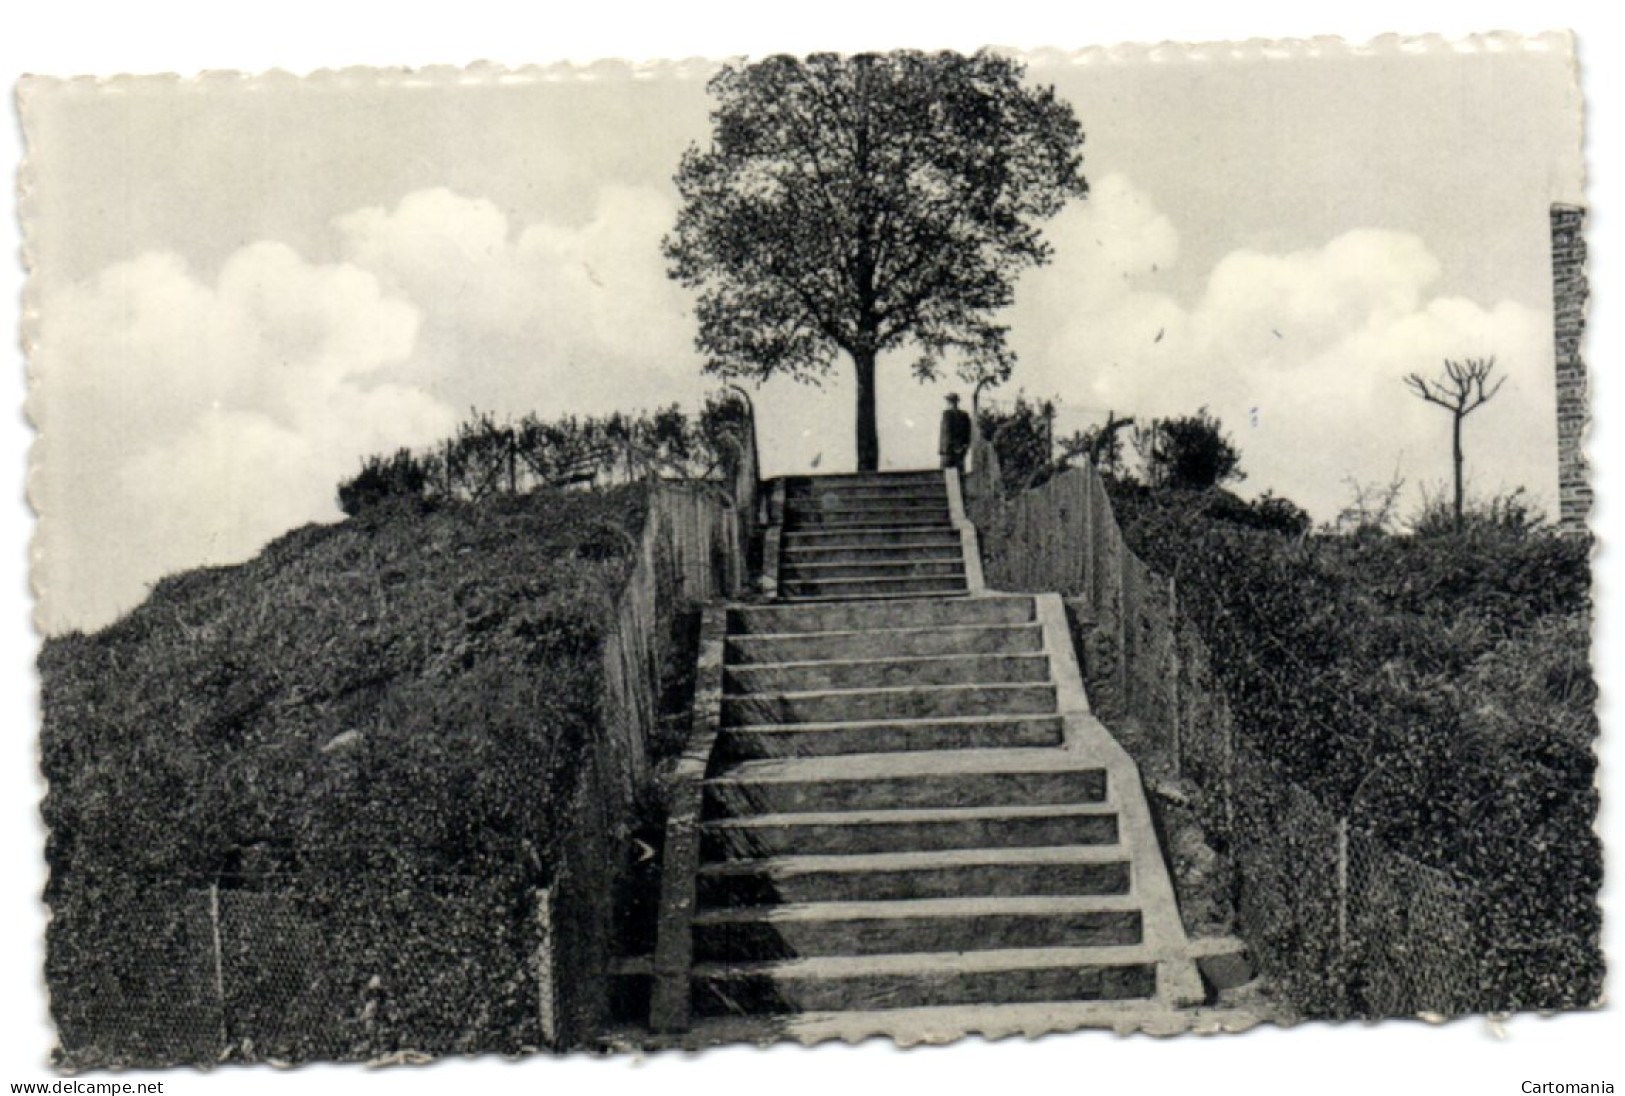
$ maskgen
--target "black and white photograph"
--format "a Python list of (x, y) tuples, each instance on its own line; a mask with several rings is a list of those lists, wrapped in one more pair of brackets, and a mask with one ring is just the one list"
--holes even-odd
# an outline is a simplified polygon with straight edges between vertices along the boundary
[[(1143, 1068), (1186, 1044), (1261, 1048), (1398, 1027), (1416, 1040), (1582, 1023), (1606, 1005), (1598, 593), (1593, 388), (1595, 224), (1617, 215), (1588, 189), (1584, 35), (1486, 29), (1476, 33), (1192, 41), (920, 44), (558, 59), (174, 73), (39, 71), (16, 79), (31, 624), (33, 828), (12, 838), (28, 863), (40, 1047), (22, 1067), (51, 1078), (242, 1078), (341, 1065), (374, 1081), (493, 1059), (533, 1087), (573, 1058), (704, 1065), (734, 1047), (778, 1048), (752, 1066), (761, 1085), (805, 1054), (956, 1055), (967, 1042), (1087, 1056), (1129, 1046)], [(1528, 1079), (1590, 1085), (1625, 1084), (1589, 1060)]]

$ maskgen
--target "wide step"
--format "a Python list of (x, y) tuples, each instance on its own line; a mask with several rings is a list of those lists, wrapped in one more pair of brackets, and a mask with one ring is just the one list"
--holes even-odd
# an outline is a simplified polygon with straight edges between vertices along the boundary
[(972, 598), (901, 600), (890, 602), (860, 602), (820, 605), (774, 605), (732, 609), (728, 615), (729, 635), (766, 634), (795, 634), (837, 631), (867, 631), (896, 628), (930, 628), (951, 626), (1027, 624), (1036, 620), (1032, 598), (1021, 597), (980, 597)]
[(786, 530), (813, 529), (832, 531), (851, 529), (882, 529), (904, 527), (951, 528), (951, 518), (947, 504), (932, 504), (877, 507), (788, 509), (784, 524)]
[[(1050, 661), (1043, 653), (1022, 654), (978, 654), (885, 658), (858, 658), (850, 661), (822, 660), (731, 667), (726, 672), (726, 688), (732, 693), (804, 692), (826, 690), (927, 686), (1048, 682)], [(862, 647), (886, 648), (886, 633), (877, 633)]]
[(952, 898), (901, 901), (812, 903), (703, 911), (694, 920), (696, 957), (702, 960), (769, 960), (808, 956), (859, 955), (1055, 947), (1088, 947), (1138, 944), (1142, 939), (1141, 913), (1124, 899), (1105, 897)]
[(693, 970), (692, 985), (696, 1012), (703, 1016), (842, 1010), (887, 1009), (972, 1004), (1148, 999), (1156, 993), (1156, 961), (1138, 948), (1035, 948), (963, 953), (835, 957), (752, 963), (700, 963)]
[(959, 547), (961, 540), (959, 532), (950, 525), (937, 523), (887, 526), (858, 526), (845, 528), (785, 530), (782, 535), (782, 548), (786, 553), (845, 548), (913, 547), (923, 545)]
[(900, 489), (918, 486), (940, 485), (945, 483), (945, 473), (939, 469), (916, 469), (900, 471), (882, 471), (812, 476), (787, 476), (784, 480), (787, 495), (798, 492), (848, 489), (856, 487)]
[(909, 490), (905, 491), (874, 489), (830, 490), (812, 494), (790, 495), (785, 500), (786, 513), (791, 516), (820, 513), (886, 511), (906, 512), (912, 510), (947, 511), (949, 507), (949, 495), (941, 485), (927, 490)]
[(876, 901), (1019, 895), (1125, 895), (1130, 891), (1131, 869), (1125, 852), (1117, 846), (1082, 846), (976, 849), (848, 855), (798, 856), (720, 862), (702, 865), (698, 880), (698, 901), (707, 908), (817, 902)]
[(1118, 839), (1118, 819), (1114, 810), (1095, 805), (1038, 806), (1034, 807), (967, 808), (771, 814), (708, 821), (702, 824), (701, 853), (704, 859), (717, 860), (809, 854), (871, 853), (976, 848), (1114, 844)]
[(864, 560), (848, 562), (802, 562), (794, 560), (781, 560), (780, 583), (810, 580), (840, 580), (890, 578), (963, 578), (964, 568), (962, 559), (956, 557), (943, 559), (885, 560)]
[(816, 722), (867, 721), (964, 715), (1009, 715), (1046, 714), (1056, 711), (1056, 689), (1051, 683), (1030, 683), (898, 688), (880, 688), (724, 696), (721, 706), (724, 725), (773, 724)]
[(784, 500), (788, 510), (828, 507), (854, 508), (867, 506), (884, 507), (899, 504), (930, 504), (947, 507), (949, 498), (946, 486), (940, 481), (933, 484), (904, 485), (896, 487), (861, 485), (833, 487), (789, 489)]
[(779, 593), (788, 601), (814, 603), (835, 601), (911, 599), (932, 597), (939, 598), (963, 596), (969, 592), (965, 578), (951, 579), (914, 579), (894, 581), (844, 580), (838, 583), (821, 583), (781, 579)]
[(729, 773), (706, 782), (706, 806), (713, 816), (748, 816), (755, 813), (790, 813), (947, 807), (994, 806), (1004, 803), (1096, 803), (1105, 800), (1106, 784), (1104, 770), (1086, 769), (1028, 772), (981, 772), (806, 780), (753, 778), (749, 773), (749, 762)]
[(1029, 716), (954, 717), (863, 722), (752, 725), (723, 728), (719, 744), (722, 759), (784, 758), (955, 749), (987, 749), (1053, 747), (1063, 742), (1063, 723), (1057, 714)]
[(935, 539), (924, 539), (913, 543), (828, 546), (806, 543), (799, 537), (790, 540), (781, 547), (780, 567), (806, 568), (842, 564), (877, 564), (907, 562), (962, 562), (962, 545), (957, 535), (945, 535)]
[(1042, 630), (1035, 625), (991, 626), (970, 625), (932, 628), (731, 637), (727, 642), (727, 662), (734, 665), (850, 660), (867, 648), (878, 647), (893, 658), (983, 654), (1032, 654), (1043, 650)]

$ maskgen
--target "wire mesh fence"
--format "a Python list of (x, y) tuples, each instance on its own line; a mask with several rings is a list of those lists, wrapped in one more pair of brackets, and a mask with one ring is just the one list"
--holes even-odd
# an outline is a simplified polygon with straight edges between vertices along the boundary
[[(553, 941), (540, 914), (544, 892), (505, 880), (457, 877), (401, 883), (284, 876), (245, 887), (190, 881), (109, 880), (56, 910), (53, 932), (74, 946), (53, 948), (53, 1001), (64, 1063), (79, 1068), (127, 1064), (203, 1064), (220, 1061), (368, 1060), (413, 1053), (514, 1052), (547, 1045), (541, 1002), (554, 994), (538, 975), (556, 964), (538, 961), (537, 949)], [(79, 921), (95, 918), (94, 933)]]
[(1297, 1008), (1311, 1015), (1343, 1015), (1348, 1012), (1346, 952), (1340, 945), (1344, 903), (1338, 856), (1339, 821), (1293, 783), (1282, 782), (1275, 767), (1248, 751), (1239, 752), (1232, 782), (1231, 825), (1227, 843), (1235, 867), (1238, 921), (1259, 965)]
[(1476, 922), (1479, 894), (1446, 874), (1394, 853), (1365, 835), (1349, 833), (1346, 852), (1347, 882), (1345, 896), (1350, 966), (1362, 976), (1355, 996), (1361, 1011), (1373, 1015), (1418, 1014), (1453, 1015), (1483, 1007)]
[(1235, 866), (1238, 919), (1259, 963), (1296, 1007), (1313, 1016), (1453, 1015), (1483, 1007), (1477, 925), (1482, 891), (1391, 849), (1367, 835), (1282, 774), (1280, 767), (1245, 747), (1234, 753), (1230, 781), (1217, 787), (1215, 828), (1224, 836)]

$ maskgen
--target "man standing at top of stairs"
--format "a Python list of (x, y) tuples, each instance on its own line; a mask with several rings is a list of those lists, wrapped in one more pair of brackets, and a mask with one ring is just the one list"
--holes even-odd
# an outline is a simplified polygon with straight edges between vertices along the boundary
[(959, 395), (951, 392), (947, 397), (948, 407), (943, 411), (939, 439), (939, 451), (942, 467), (962, 470), (964, 458), (971, 444), (972, 424), (970, 415), (959, 407)]

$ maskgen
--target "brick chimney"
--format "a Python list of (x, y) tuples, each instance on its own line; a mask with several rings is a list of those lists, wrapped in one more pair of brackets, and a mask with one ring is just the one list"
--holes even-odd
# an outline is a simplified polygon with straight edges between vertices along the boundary
[(1550, 210), (1552, 252), (1559, 472), (1559, 530), (1568, 533), (1585, 533), (1593, 496), (1583, 446), (1588, 414), (1586, 372), (1581, 353), (1588, 289), (1585, 270), (1586, 248), (1583, 236), (1584, 207), (1555, 203)]

